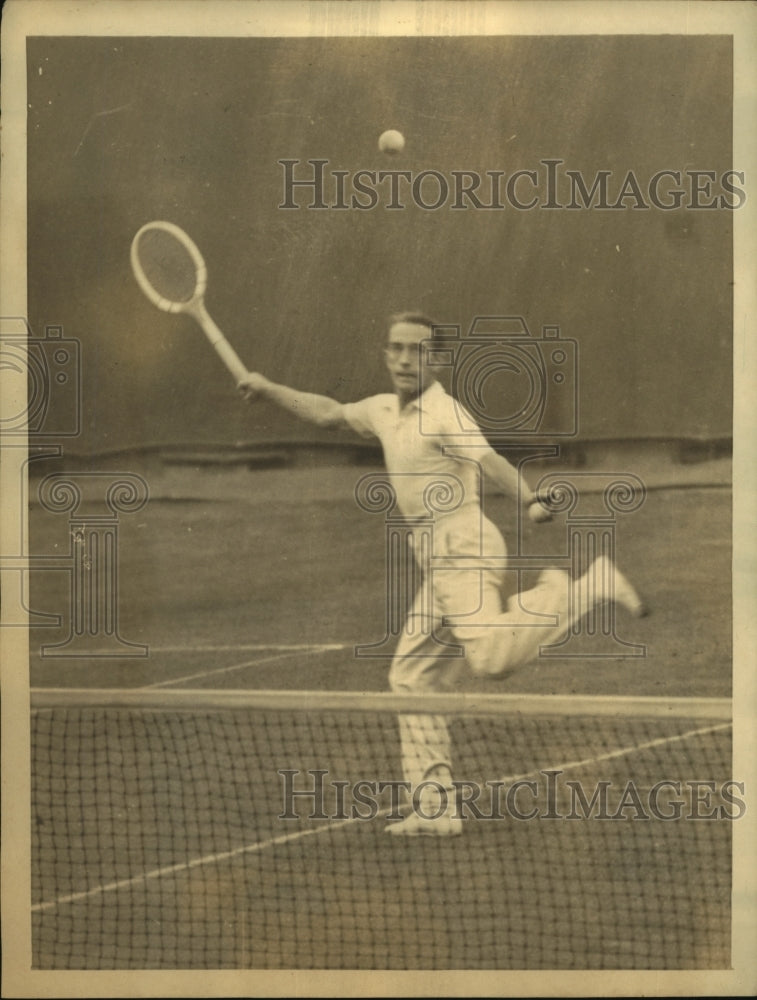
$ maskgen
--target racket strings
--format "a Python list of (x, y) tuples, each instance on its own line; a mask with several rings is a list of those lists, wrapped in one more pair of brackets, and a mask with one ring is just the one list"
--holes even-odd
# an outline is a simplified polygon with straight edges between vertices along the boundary
[(187, 303), (194, 297), (199, 283), (199, 274), (194, 260), (186, 247), (172, 233), (160, 228), (152, 228), (142, 232), (137, 242), (137, 253), (139, 265), (145, 278), (159, 296), (173, 303)]

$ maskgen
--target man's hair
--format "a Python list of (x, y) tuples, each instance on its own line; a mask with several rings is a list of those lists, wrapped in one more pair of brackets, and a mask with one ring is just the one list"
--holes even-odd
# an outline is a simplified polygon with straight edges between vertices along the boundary
[(398, 323), (406, 323), (419, 325), (427, 327), (433, 332), (438, 325), (437, 322), (426, 314), (419, 311), (407, 311), (391, 314), (388, 319), (388, 329)]

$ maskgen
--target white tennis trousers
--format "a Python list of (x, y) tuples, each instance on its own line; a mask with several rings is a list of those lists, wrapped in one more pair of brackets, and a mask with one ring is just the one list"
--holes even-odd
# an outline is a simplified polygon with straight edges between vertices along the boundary
[[(389, 686), (396, 692), (446, 691), (452, 689), (466, 662), (475, 674), (500, 674), (535, 659), (541, 645), (556, 642), (568, 632), (569, 574), (555, 569), (543, 571), (535, 588), (512, 596), (503, 611), (501, 591), (505, 570), (488, 565), (487, 556), (503, 563), (507, 548), (500, 532), (476, 506), (437, 519), (434, 528), (435, 569), (421, 565), (425, 578), (405, 621), (390, 669)], [(452, 768), (449, 732), (445, 716), (404, 714), (399, 716), (402, 760), (405, 779), (415, 788), (438, 764)], [(465, 656), (445, 655), (439, 641), (463, 645)], [(468, 562), (480, 558), (480, 568), (465, 569), (455, 568), (455, 560), (463, 557)]]

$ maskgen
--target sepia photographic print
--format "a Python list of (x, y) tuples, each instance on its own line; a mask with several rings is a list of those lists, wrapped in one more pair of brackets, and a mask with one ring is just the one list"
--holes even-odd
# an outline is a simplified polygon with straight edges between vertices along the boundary
[(9, 0), (2, 9), (2, 244), (0, 370), (2, 392), (3, 996), (750, 995), (754, 994), (754, 481), (755, 5), (745, 3), (349, 2)]

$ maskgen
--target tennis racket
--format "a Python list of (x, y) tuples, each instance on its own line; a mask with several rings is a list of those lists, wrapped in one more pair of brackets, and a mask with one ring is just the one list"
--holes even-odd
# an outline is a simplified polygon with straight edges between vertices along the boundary
[(179, 226), (165, 221), (155, 221), (145, 224), (135, 235), (131, 245), (131, 266), (138, 284), (146, 296), (157, 308), (170, 313), (186, 313), (196, 320), (237, 384), (249, 375), (247, 369), (207, 311), (204, 302), (207, 280), (207, 268), (198, 247)]

